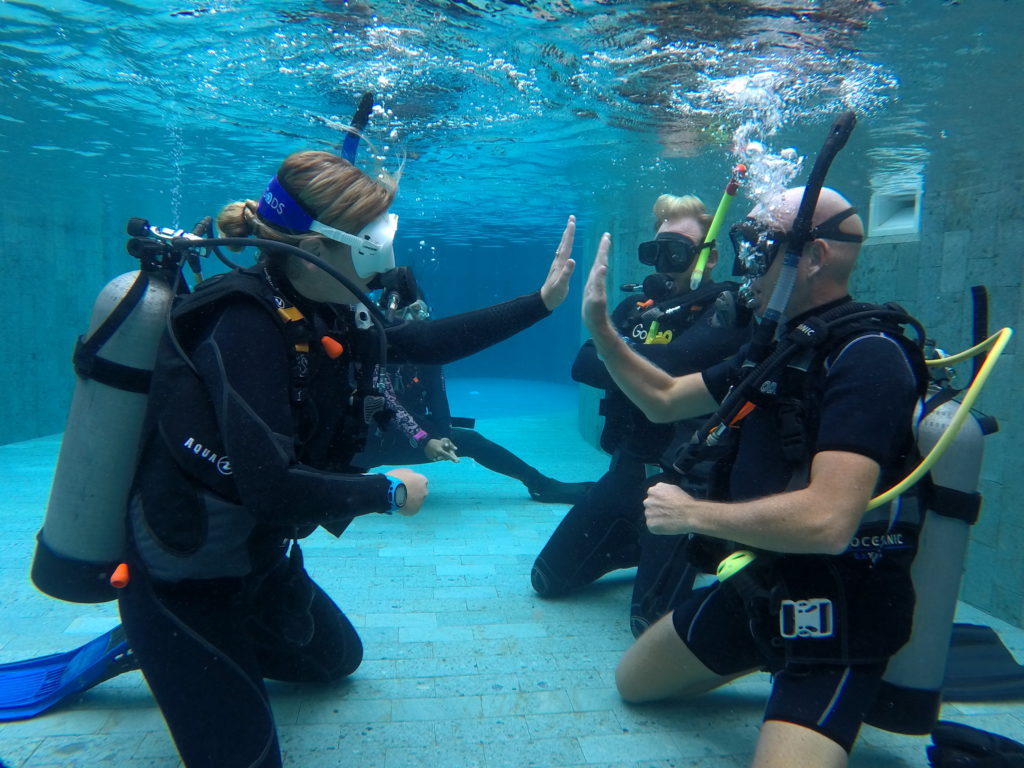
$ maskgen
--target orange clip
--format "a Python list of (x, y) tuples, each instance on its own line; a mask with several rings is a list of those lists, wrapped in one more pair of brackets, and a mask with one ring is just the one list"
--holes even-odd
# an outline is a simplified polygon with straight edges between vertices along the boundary
[(343, 344), (334, 339), (326, 335), (321, 338), (321, 343), (328, 357), (332, 359), (335, 359), (341, 356), (344, 351)]
[(117, 589), (122, 589), (128, 585), (130, 578), (129, 569), (127, 563), (121, 562), (116, 568), (110, 577), (109, 582), (111, 586)]
[(654, 302), (651, 298), (647, 300), (642, 302), (637, 302), (637, 309), (645, 309), (653, 306)]
[(754, 410), (755, 406), (753, 402), (747, 401), (742, 407), (730, 423), (730, 427), (734, 426), (744, 418), (752, 411)]

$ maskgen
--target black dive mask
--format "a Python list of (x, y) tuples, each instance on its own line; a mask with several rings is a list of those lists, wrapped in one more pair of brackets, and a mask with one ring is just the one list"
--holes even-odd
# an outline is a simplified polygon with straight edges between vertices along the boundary
[[(791, 238), (791, 232), (773, 228), (753, 218), (747, 218), (731, 226), (729, 233), (736, 255), (733, 270), (733, 275), (755, 280), (763, 276), (771, 266), (784, 246)], [(859, 243), (863, 241), (863, 235), (841, 232), (838, 227), (842, 221), (856, 213), (856, 208), (850, 207), (834, 215), (809, 231), (805, 242), (812, 242), (817, 239)]]
[(700, 252), (706, 246), (713, 246), (713, 242), (709, 243), (696, 243), (686, 236), (673, 232), (664, 232), (656, 235), (655, 240), (640, 243), (638, 247), (638, 258), (641, 263), (650, 266), (654, 266), (657, 271), (663, 273), (680, 273), (689, 269)]

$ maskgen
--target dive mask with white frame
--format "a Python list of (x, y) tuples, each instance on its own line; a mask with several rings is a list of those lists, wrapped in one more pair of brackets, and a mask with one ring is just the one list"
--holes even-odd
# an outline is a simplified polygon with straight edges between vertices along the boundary
[(395, 268), (393, 242), (397, 229), (398, 215), (386, 211), (370, 222), (355, 234), (348, 233), (320, 222), (299, 202), (290, 194), (275, 176), (270, 181), (259, 202), (257, 213), (267, 223), (290, 234), (301, 234), (305, 232), (313, 232), (351, 247), (354, 268), (360, 277), (366, 277)]

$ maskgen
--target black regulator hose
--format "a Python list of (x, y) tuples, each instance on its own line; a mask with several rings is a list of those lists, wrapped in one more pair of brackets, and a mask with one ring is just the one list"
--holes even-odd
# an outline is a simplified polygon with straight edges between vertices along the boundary
[(132, 237), (127, 246), (129, 253), (141, 259), (152, 251), (166, 249), (186, 256), (192, 249), (201, 248), (212, 249), (220, 245), (238, 247), (258, 247), (270, 251), (286, 252), (293, 256), (316, 266), (353, 293), (364, 306), (377, 329), (381, 370), (383, 370), (387, 360), (386, 321), (380, 310), (363, 289), (324, 260), (296, 246), (269, 239), (244, 237), (201, 238), (194, 236), (181, 236), (180, 230), (173, 233), (152, 228), (145, 219), (133, 218), (128, 221), (127, 231)]
[(183, 250), (196, 247), (230, 246), (259, 247), (267, 250), (284, 251), (318, 267), (353, 293), (364, 305), (379, 328), (383, 332), (386, 321), (383, 315), (366, 293), (349, 278), (321, 258), (295, 246), (268, 239), (248, 237), (229, 237), (198, 239), (178, 237), (170, 240), (168, 245), (175, 250)]

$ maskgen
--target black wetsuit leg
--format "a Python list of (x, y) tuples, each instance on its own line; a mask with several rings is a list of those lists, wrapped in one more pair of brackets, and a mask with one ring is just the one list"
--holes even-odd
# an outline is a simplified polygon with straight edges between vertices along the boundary
[(507, 449), (491, 441), (475, 430), (455, 427), (451, 429), (451, 439), (458, 448), (458, 455), (472, 458), (482, 466), (490, 470), (517, 479), (529, 487), (530, 481), (542, 477), (541, 473)]
[(282, 764), (275, 723), (260, 671), (256, 647), (248, 633), (238, 630), (245, 625), (241, 580), (218, 580), (156, 588), (136, 567), (130, 584), (119, 593), (119, 608), (126, 635), (161, 710), (186, 768), (279, 768)]
[(534, 563), (531, 579), (534, 590), (543, 597), (557, 597), (586, 586), (611, 571), (636, 566), (640, 560), (640, 536), (645, 527), (642, 505), (647, 485), (644, 465), (639, 461), (617, 457), (608, 471), (565, 516)]
[[(119, 595), (119, 607), (125, 632), (168, 725), (186, 768), (280, 768), (281, 758), (276, 729), (263, 678), (325, 682), (342, 678), (357, 667), (363, 652), (356, 632), (340, 610), (309, 578), (298, 591), (285, 566), (257, 582), (252, 579), (224, 579), (165, 585), (150, 582), (141, 567), (136, 567), (130, 584)], [(293, 599), (303, 593), (310, 598), (298, 602), (306, 611), (286, 610), (296, 606), (280, 606), (283, 610), (254, 612), (253, 597), (271, 601), (287, 594)], [(283, 638), (302, 630), (311, 638), (305, 647), (296, 647)]]
[(294, 545), (292, 558), (280, 561), (254, 590), (249, 600), (250, 609), (248, 627), (256, 644), (261, 672), (264, 678), (290, 682), (333, 683), (353, 673), (361, 664), (363, 652), (362, 643), (354, 627), (338, 606), (308, 575), (296, 557)]
[(470, 457), (489, 470), (517, 479), (526, 486), (532, 498), (537, 501), (553, 503), (577, 503), (594, 484), (589, 482), (575, 483), (561, 482), (545, 475), (505, 448), (493, 442), (474, 430), (462, 428), (451, 428), (451, 438), (457, 446), (459, 455)]
[(698, 571), (689, 562), (685, 553), (689, 535), (660, 535), (651, 533), (645, 526), (640, 535), (641, 554), (634, 583), (630, 619), (630, 627), (634, 637), (638, 637), (649, 626), (689, 597)]
[[(644, 523), (640, 535), (640, 547), (641, 553), (635, 579), (631, 605), (630, 622), (631, 631), (637, 638), (651, 624), (672, 610), (690, 595), (698, 570), (691, 565), (687, 557), (688, 535), (661, 535), (652, 533)], [(663, 474), (659, 474), (646, 479), (645, 489), (660, 482), (678, 484), (676, 478)]]

